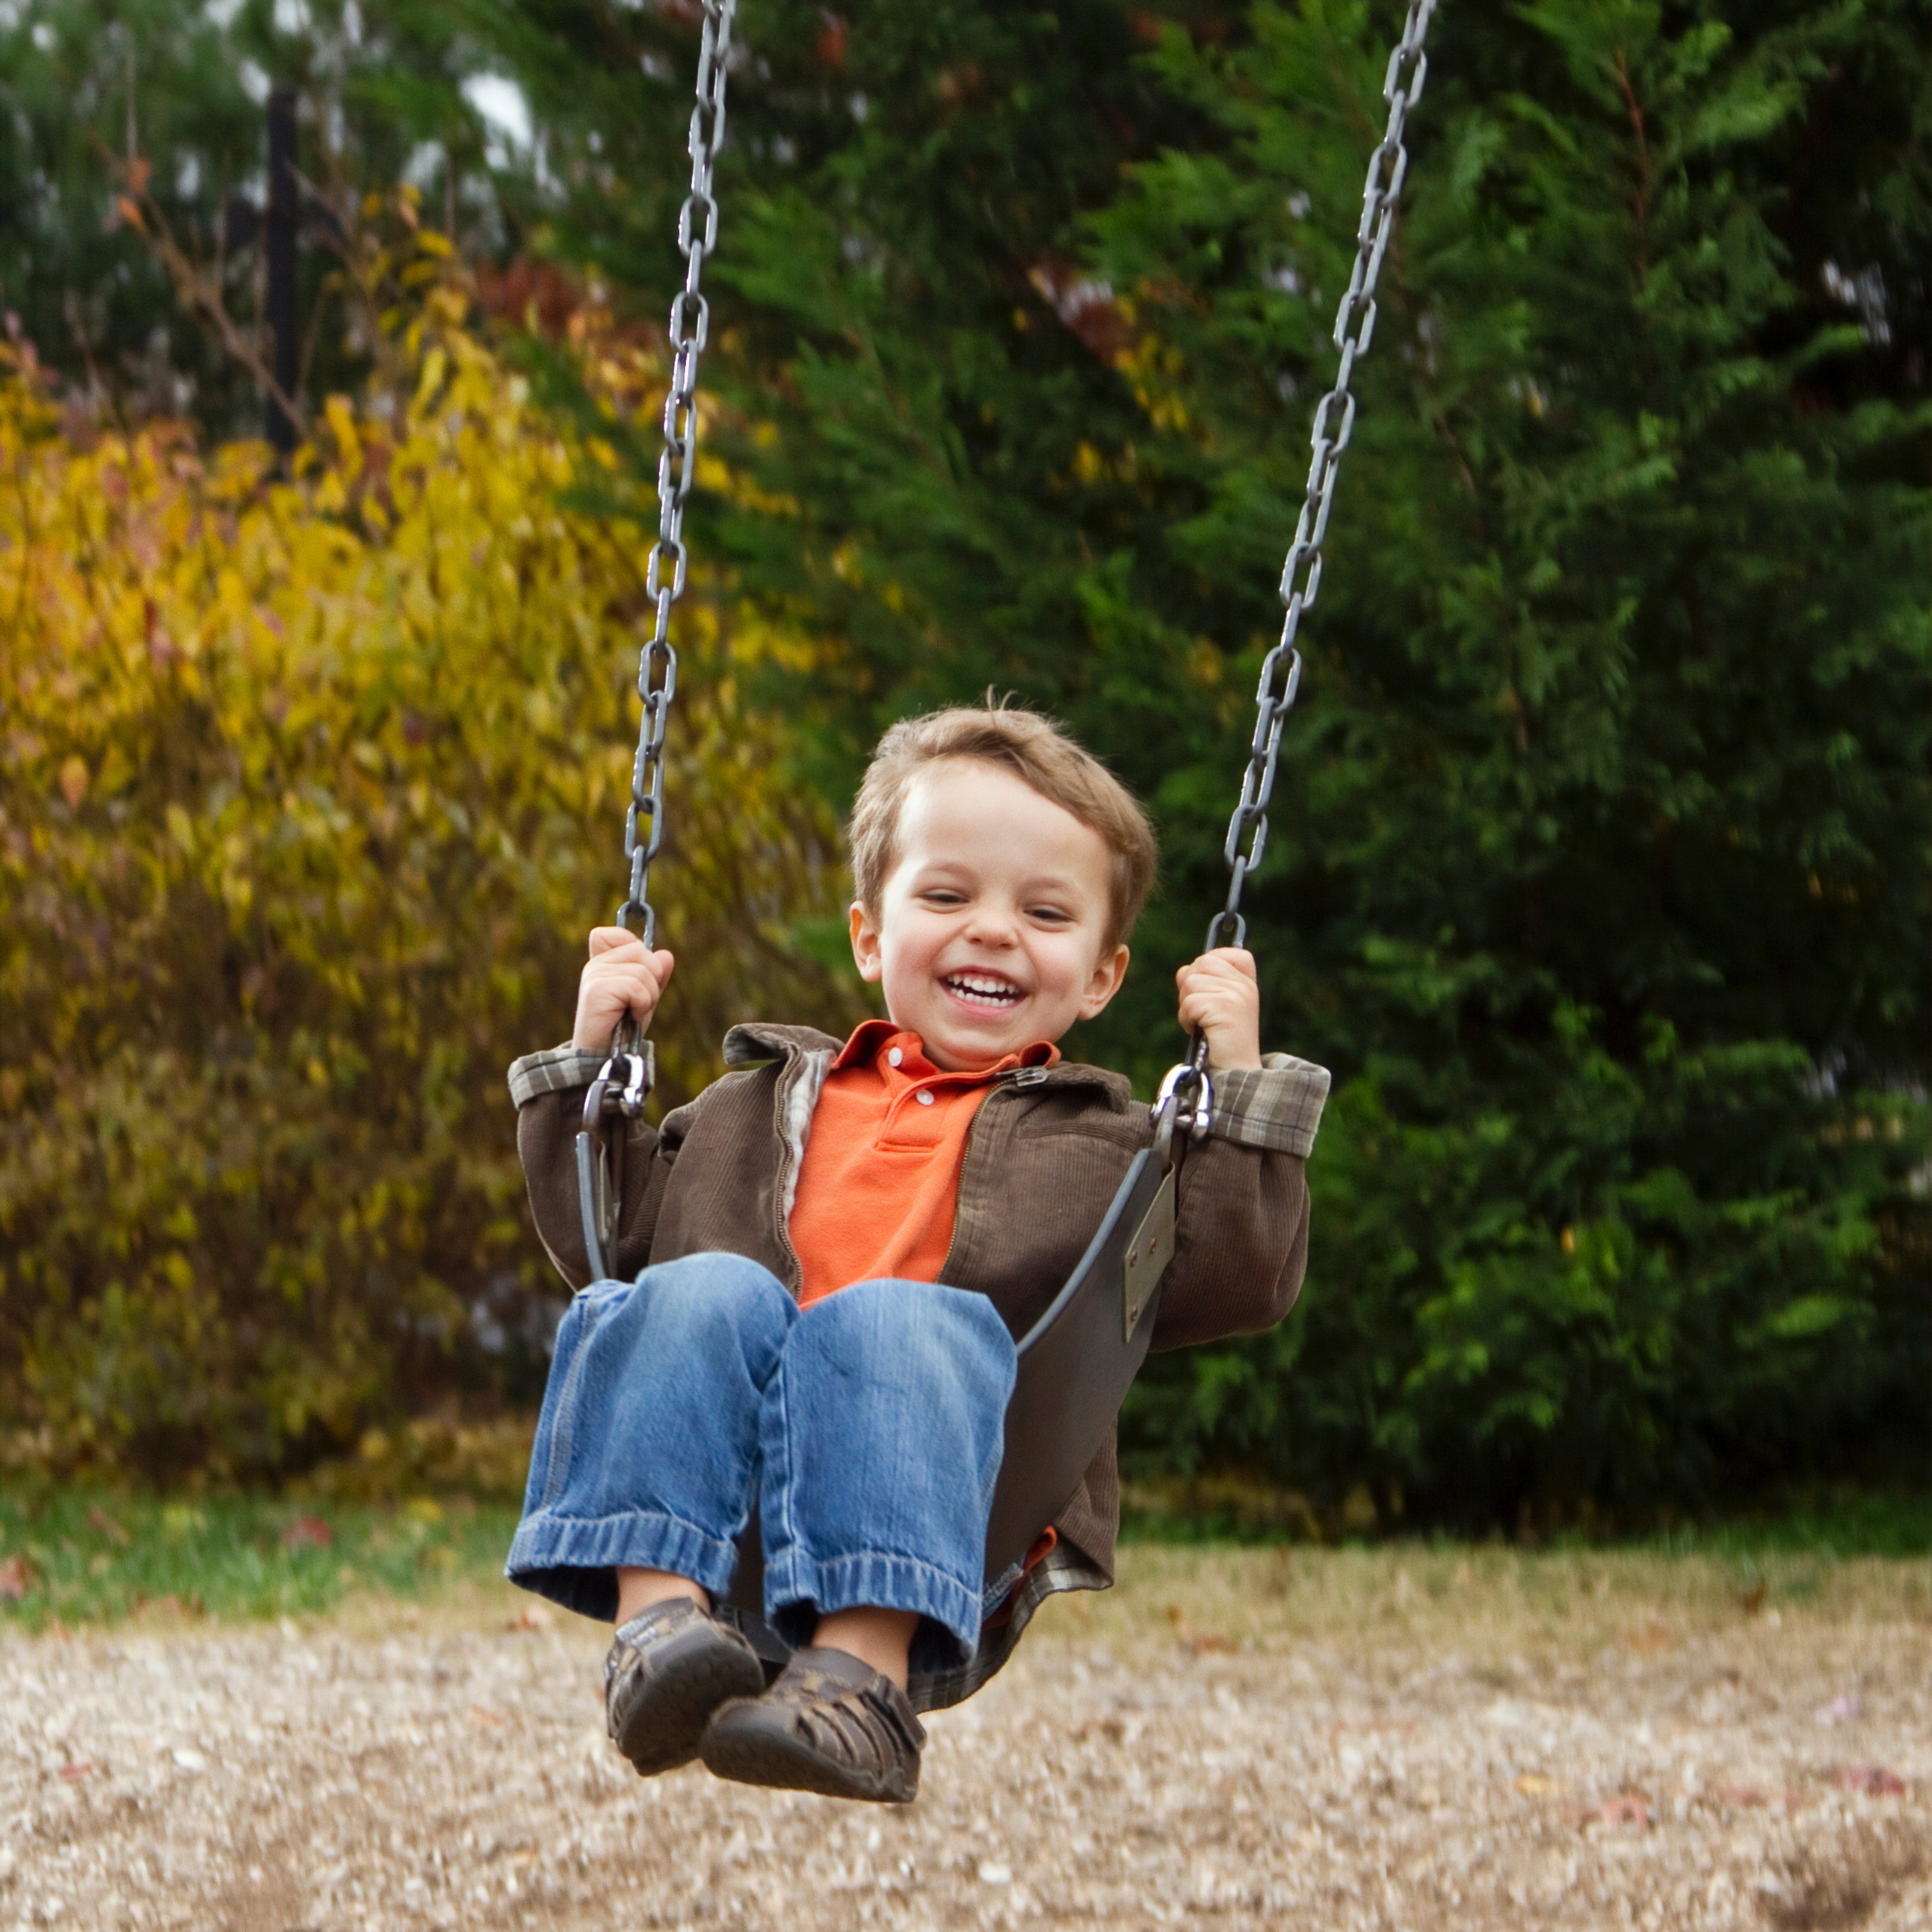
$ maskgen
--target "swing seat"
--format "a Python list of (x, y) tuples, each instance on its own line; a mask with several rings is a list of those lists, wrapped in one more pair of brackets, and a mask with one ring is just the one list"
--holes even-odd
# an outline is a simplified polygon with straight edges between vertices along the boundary
[[(1084, 1254), (1052, 1304), (1017, 1344), (1017, 1377), (1005, 1415), (1003, 1458), (988, 1519), (985, 1576), (989, 1586), (1014, 1568), (1074, 1495), (1090, 1464), (1104, 1447), (1149, 1346), (1158, 1306), (1160, 1280), (1174, 1252), (1175, 1176), (1151, 1149), (1138, 1153)], [(739, 1542), (739, 1562), (730, 1604), (752, 1616), (762, 1616), (764, 1562), (755, 1510)]]

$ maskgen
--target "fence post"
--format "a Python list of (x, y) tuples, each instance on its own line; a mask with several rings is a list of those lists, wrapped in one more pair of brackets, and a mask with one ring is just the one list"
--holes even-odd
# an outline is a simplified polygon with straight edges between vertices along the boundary
[[(301, 197), (297, 173), (297, 94), (293, 88), (278, 86), (271, 92), (268, 105), (268, 184), (264, 218), (266, 274), (266, 307), (273, 346), (273, 374), (281, 394), (292, 398), (299, 376), (296, 316), (297, 236), (301, 215)], [(284, 458), (293, 452), (297, 441), (296, 425), (272, 390), (266, 400), (266, 431), (268, 441)]]

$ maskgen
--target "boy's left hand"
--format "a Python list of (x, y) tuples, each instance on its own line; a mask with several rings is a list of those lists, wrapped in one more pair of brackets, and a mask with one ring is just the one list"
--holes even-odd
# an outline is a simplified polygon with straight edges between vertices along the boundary
[(1183, 1028), (1191, 1033), (1198, 1026), (1207, 1036), (1211, 1067), (1258, 1070), (1262, 1064), (1259, 1044), (1259, 996), (1256, 966), (1252, 954), (1243, 949), (1220, 948), (1202, 956), (1178, 970), (1179, 1019)]

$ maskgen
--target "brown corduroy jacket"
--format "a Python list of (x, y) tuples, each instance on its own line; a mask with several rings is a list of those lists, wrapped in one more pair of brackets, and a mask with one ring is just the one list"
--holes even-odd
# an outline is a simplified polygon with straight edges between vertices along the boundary
[[(724, 1042), (725, 1075), (654, 1129), (640, 1119), (628, 1130), (614, 1272), (619, 1278), (694, 1252), (730, 1251), (756, 1260), (796, 1294), (801, 1273), (786, 1225), (818, 1092), (841, 1042), (809, 1028), (758, 1024), (734, 1027)], [(962, 1162), (952, 1244), (940, 1280), (988, 1296), (1017, 1338), (1044, 1310), (1083, 1254), (1136, 1153), (1151, 1144), (1150, 1114), (1118, 1073), (1064, 1062), (1002, 1075), (976, 1114)], [(1174, 1256), (1166, 1275), (1151, 1346), (1168, 1349), (1266, 1328), (1282, 1318), (1294, 1303), (1306, 1268), (1309, 1201), (1304, 1172), (1330, 1082), (1324, 1069), (1275, 1054), (1258, 1070), (1217, 1070), (1211, 1136), (1181, 1162)], [(585, 1286), (588, 1274), (578, 1210), (574, 1151), (584, 1094), (604, 1056), (567, 1046), (520, 1059), (510, 1070), (520, 1150), (536, 1223), (552, 1261), (573, 1290)], [(1114, 1445), (1110, 1440), (1055, 1521), (1062, 1546), (1034, 1573), (1012, 1618), (1014, 1636), (1034, 1604), (1051, 1590), (1111, 1583), (1120, 1500)], [(939, 1687), (922, 1687), (925, 1707), (955, 1700)]]

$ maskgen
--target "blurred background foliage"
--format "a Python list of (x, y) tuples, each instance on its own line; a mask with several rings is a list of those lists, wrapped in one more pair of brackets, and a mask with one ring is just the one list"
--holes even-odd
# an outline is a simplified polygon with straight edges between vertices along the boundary
[[(0, 837), (4, 1054), (0, 1055), (0, 1396), (14, 1462), (261, 1474), (339, 1447), (400, 1405), (528, 1393), (554, 1327), (555, 1293), (526, 1226), (503, 1077), (507, 1042), (551, 1043), (566, 1034), (586, 919), (610, 915), (627, 776), (626, 662), (648, 616), (643, 531), (615, 508), (564, 507), (615, 460), (534, 411), (528, 388), (466, 326), (466, 297), (437, 254), (397, 351), (408, 386), (386, 412), (332, 398), (292, 479), (275, 479), (258, 444), (204, 450), (182, 424), (68, 437), (17, 356), (0, 387), (0, 604), (10, 614), (0, 698), (7, 735)], [(664, 916), (704, 970), (682, 975), (657, 1033), (665, 1096), (688, 1096), (707, 1077), (721, 1032), (747, 1004), (853, 1004), (787, 938), (791, 918), (831, 898), (838, 829), (822, 804), (778, 783), (772, 728), (742, 702), (746, 667), (807, 647), (698, 581), (685, 608), (691, 686), (680, 712), (679, 865), (663, 884)], [(655, 404), (656, 359), (580, 314), (566, 352), (616, 423)]]
[[(1270, 855), (1252, 897), (1270, 1044), (1337, 1076), (1312, 1182), (1310, 1285), (1274, 1334), (1150, 1367), (1126, 1419), (1129, 1468), (1144, 1483), (1242, 1474), (1361, 1525), (1640, 1516), (1810, 1477), (1883, 1477), (1923, 1466), (1928, 1252), (1927, 656), (1932, 64), (1923, 0), (1456, 0), (1436, 30)], [(237, 1471), (299, 1466), (437, 1403), (526, 1402), (548, 1306), (495, 1085), (503, 1062), (562, 1033), (581, 929), (604, 916), (633, 700), (640, 538), (697, 13), (685, 0), (18, 1), (0, 10), (0, 300), (50, 380), (10, 385), (2, 592), (36, 613), (5, 672), (0, 1396), (20, 1453)], [(1173, 1055), (1169, 974), (1217, 901), (1222, 836), (1399, 8), (1347, 1), (928, 5), (745, 0), (706, 375), (713, 466), (694, 502), (667, 913), (686, 967), (668, 1057), (680, 1091), (706, 1077), (724, 1022), (854, 1010), (824, 918), (835, 910), (832, 818), (890, 718), (991, 685), (1055, 710), (1154, 804), (1166, 884), (1126, 994), (1075, 1049), (1151, 1079)], [(254, 327), (260, 265), (222, 230), (231, 193), (260, 198), (260, 103), (272, 80), (301, 88), (303, 165), (338, 217), (309, 240), (304, 394), (318, 409), (304, 467), (223, 446), (260, 418), (247, 378), (182, 310), (154, 242), (160, 224)], [(478, 562), (440, 575), (430, 532), (450, 491)], [(415, 508), (370, 522), (370, 463), (419, 481)], [(193, 704), (145, 638), (204, 639)]]

